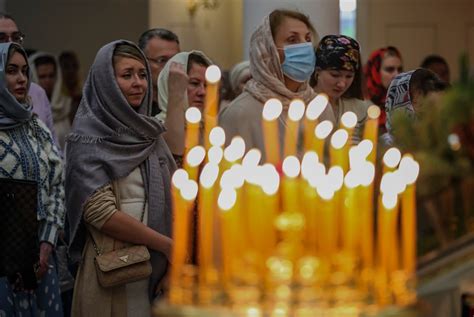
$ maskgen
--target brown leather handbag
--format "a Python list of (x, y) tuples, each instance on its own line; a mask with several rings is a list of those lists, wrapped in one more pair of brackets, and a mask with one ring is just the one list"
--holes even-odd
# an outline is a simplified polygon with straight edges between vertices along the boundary
[(140, 245), (136, 245), (112, 251), (102, 254), (98, 254), (95, 258), (96, 271), (98, 280), (101, 286), (107, 288), (121, 285), (147, 278), (151, 275), (152, 269), (150, 261), (150, 254), (146, 246)]
[[(94, 248), (96, 252), (95, 262), (97, 277), (100, 285), (105, 288), (113, 287), (137, 281), (148, 278), (152, 272), (152, 268), (150, 260), (150, 254), (147, 247), (143, 245), (134, 245), (103, 253), (98, 248), (91, 234), (90, 234)], [(143, 222), (146, 204), (146, 198), (142, 209), (141, 222)], [(120, 206), (119, 200), (120, 200), (119, 196), (117, 195), (118, 206)]]

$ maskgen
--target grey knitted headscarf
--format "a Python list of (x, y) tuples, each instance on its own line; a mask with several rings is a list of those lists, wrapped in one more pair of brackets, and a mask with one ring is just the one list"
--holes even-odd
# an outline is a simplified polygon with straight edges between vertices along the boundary
[[(5, 73), (8, 61), (9, 50), (14, 46), (24, 56), (26, 61), (28, 61), (27, 56), (23, 49), (18, 44), (12, 43), (1, 43), (0, 46), (0, 130), (11, 129), (26, 122), (32, 118), (32, 105), (27, 103), (20, 103), (8, 90), (6, 83), (6, 73)], [(29, 90), (31, 74), (28, 71), (28, 81), (26, 89)]]
[[(150, 70), (147, 63), (148, 90), (137, 112), (130, 106), (116, 82), (113, 63), (113, 55), (117, 46), (121, 44), (129, 45), (138, 49), (146, 64), (146, 58), (134, 43), (120, 39), (104, 46), (98, 52), (84, 85), (83, 94), (66, 147), (66, 199), (68, 218), (68, 234), (72, 252), (81, 250), (85, 241), (85, 228), (82, 222), (84, 206), (88, 199), (96, 190), (113, 181), (127, 176), (137, 167), (141, 168), (148, 200), (148, 226), (167, 236), (171, 236), (171, 227), (172, 223), (170, 189), (170, 177), (176, 166), (171, 154), (161, 135), (164, 131), (164, 127), (157, 119), (150, 117), (152, 89)], [(153, 271), (150, 281), (150, 295), (156, 285), (166, 272), (167, 262), (164, 254), (151, 250)]]

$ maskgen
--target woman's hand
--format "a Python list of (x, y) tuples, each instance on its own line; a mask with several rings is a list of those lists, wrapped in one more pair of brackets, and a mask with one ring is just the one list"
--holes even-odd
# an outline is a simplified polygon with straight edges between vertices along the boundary
[(53, 248), (51, 244), (47, 242), (41, 242), (40, 244), (40, 248), (39, 267), (37, 272), (37, 276), (39, 280), (43, 275), (48, 271), (49, 267), (49, 258)]
[(173, 61), (170, 65), (168, 81), (168, 96), (184, 96), (186, 92), (188, 84), (189, 79), (186, 73), (182, 64)]

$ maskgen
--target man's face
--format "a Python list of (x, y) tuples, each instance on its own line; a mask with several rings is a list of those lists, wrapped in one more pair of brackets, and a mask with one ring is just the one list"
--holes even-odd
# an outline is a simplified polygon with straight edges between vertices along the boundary
[(149, 62), (152, 74), (153, 98), (155, 101), (157, 98), (157, 80), (160, 73), (167, 61), (175, 55), (180, 52), (179, 44), (174, 41), (169, 41), (165, 40), (156, 37), (149, 40), (144, 50), (144, 52)]
[(16, 24), (13, 20), (6, 18), (0, 18), (0, 42), (4, 43), (5, 42), (18, 42), (18, 44), (22, 44), (21, 41), (15, 40), (20, 32)]

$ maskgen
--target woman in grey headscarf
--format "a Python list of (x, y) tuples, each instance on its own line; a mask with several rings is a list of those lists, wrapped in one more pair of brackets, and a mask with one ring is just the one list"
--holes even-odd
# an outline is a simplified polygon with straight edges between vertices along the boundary
[[(151, 96), (150, 71), (144, 55), (134, 43), (121, 40), (104, 45), (98, 52), (85, 83), (83, 96), (73, 124), (72, 132), (67, 140), (66, 195), (71, 252), (83, 251), (76, 282), (73, 303), (73, 315), (114, 316), (150, 316), (150, 302), (155, 296), (159, 283), (166, 273), (171, 251), (171, 212), (170, 177), (175, 168), (175, 163), (162, 137), (164, 126), (151, 115)], [(100, 285), (96, 276), (94, 243), (104, 253), (116, 249), (118, 245), (146, 245), (150, 251), (153, 270), (151, 278), (106, 289)]]
[(35, 274), (32, 263), (28, 266), (32, 269), (7, 277), (0, 277), (0, 316), (63, 316), (56, 265), (53, 255), (59, 232), (64, 226), (64, 185), (62, 180), (63, 169), (58, 150), (53, 141), (50, 131), (32, 112), (32, 106), (27, 93), (31, 81), (26, 53), (17, 43), (1, 43), (0, 48), (0, 154), (0, 178), (35, 181), (37, 185), (37, 218), (39, 222), (38, 242), (40, 247), (39, 262), (39, 267)]

